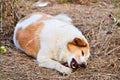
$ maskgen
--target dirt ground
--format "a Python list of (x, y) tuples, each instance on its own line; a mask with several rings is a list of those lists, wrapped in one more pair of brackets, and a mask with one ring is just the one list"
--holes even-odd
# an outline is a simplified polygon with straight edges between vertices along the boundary
[[(54, 70), (43, 68), (40, 67), (36, 64), (34, 59), (24, 54), (24, 52), (17, 50), (12, 42), (12, 38), (13, 34), (11, 32), (10, 36), (4, 37), (0, 37), (1, 43), (0, 41), (0, 45), (5, 45), (7, 49), (7, 53), (0, 53), (0, 80), (120, 80), (120, 18), (120, 4), (118, 4), (118, 7), (114, 7), (113, 3), (108, 1), (110, 1), (111, 0), (106, 0), (95, 3), (91, 3), (88, 5), (73, 4), (71, 3), (63, 4), (59, 4), (57, 3), (53, 0), (48, 6), (44, 7), (33, 7), (34, 0), (19, 0), (15, 3), (20, 7), (17, 11), (19, 20), (22, 17), (18, 15), (20, 15), (24, 16), (33, 12), (40, 12), (49, 14), (54, 15), (61, 13), (63, 13), (67, 14), (73, 19), (73, 23), (74, 23), (76, 27), (80, 29), (88, 40), (90, 44), (90, 48), (91, 56), (88, 61), (88, 65), (86, 69), (79, 69), (70, 75), (68, 76), (61, 75), (60, 73)], [(4, 35), (4, 30), (3, 33)]]

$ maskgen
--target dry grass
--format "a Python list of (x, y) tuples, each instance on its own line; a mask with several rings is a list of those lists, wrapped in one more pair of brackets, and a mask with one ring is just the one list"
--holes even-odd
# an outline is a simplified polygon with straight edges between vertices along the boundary
[[(4, 33), (5, 34), (1, 34), (0, 36), (4, 36), (4, 38), (7, 34), (9, 37), (12, 32), (13, 30), (13, 25), (15, 25), (15, 23), (17, 19), (16, 20), (17, 17), (15, 15), (16, 10), (15, 12), (16, 8), (15, 7), (17, 6), (14, 6), (14, 0), (9, 1), (11, 0), (2, 0), (1, 5), (2, 13), (0, 14), (2, 14), (1, 18), (2, 18), (1, 24), (3, 25), (1, 27), (3, 28), (0, 28), (0, 32)], [(3, 31), (4, 31), (5, 32), (3, 32)]]
[[(116, 15), (119, 15), (119, 6), (118, 8), (114, 8), (112, 3), (110, 2), (106, 2), (109, 0), (101, 0), (105, 2), (102, 2), (92, 3), (89, 5), (83, 5), (67, 3), (68, 4), (59, 4), (54, 1), (56, 0), (51, 0), (52, 4), (47, 6), (48, 7), (40, 8), (33, 8), (32, 5), (36, 0), (28, 0), (30, 1), (24, 0), (17, 0), (15, 3), (14, 0), (8, 1), (10, 0), (4, 0), (2, 4), (4, 4), (3, 7), (2, 16), (3, 20), (0, 22), (2, 22), (2, 26), (0, 28), (0, 39), (1, 40), (0, 45), (5, 45), (7, 49), (7, 53), (0, 53), (0, 79), (3, 80), (10, 80), (8, 79), (15, 80), (65, 80), (120, 80), (120, 30), (120, 26), (118, 25), (119, 21), (119, 17)], [(71, 75), (69, 76), (64, 76), (60, 75), (57, 71), (38, 67), (39, 66), (33, 62), (35, 61), (31, 58), (22, 53), (21, 51), (16, 49), (11, 41), (12, 40), (13, 30), (16, 23), (19, 19), (26, 15), (31, 13), (32, 12), (39, 12), (37, 11), (53, 15), (55, 15), (59, 13), (65, 13), (69, 15), (73, 20), (73, 22), (76, 26), (78, 28), (81, 30), (88, 40), (90, 44), (91, 50), (91, 56), (88, 62), (88, 67), (85, 69), (79, 69)]]

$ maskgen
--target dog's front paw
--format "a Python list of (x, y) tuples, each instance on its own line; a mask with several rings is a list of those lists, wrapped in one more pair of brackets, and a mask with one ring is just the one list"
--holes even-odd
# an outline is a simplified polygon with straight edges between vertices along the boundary
[(72, 69), (64, 66), (64, 67), (61, 68), (60, 71), (63, 75), (65, 74), (70, 75), (72, 73)]

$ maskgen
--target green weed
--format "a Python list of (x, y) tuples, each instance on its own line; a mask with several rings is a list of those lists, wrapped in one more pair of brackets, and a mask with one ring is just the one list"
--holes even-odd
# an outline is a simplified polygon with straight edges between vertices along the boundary
[(120, 11), (116, 13), (116, 17), (119, 18), (120, 18)]
[(117, 7), (118, 7), (118, 0), (113, 0), (114, 6)]
[(69, 0), (57, 0), (58, 3), (65, 3), (69, 2)]
[(15, 4), (18, 0), (14, 0)]

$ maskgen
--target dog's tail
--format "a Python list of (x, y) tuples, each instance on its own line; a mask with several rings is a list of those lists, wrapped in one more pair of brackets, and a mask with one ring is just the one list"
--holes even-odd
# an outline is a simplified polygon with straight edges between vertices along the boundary
[(54, 18), (59, 20), (62, 21), (69, 23), (72, 23), (72, 20), (68, 15), (64, 14), (59, 14), (55, 16), (54, 17)]

